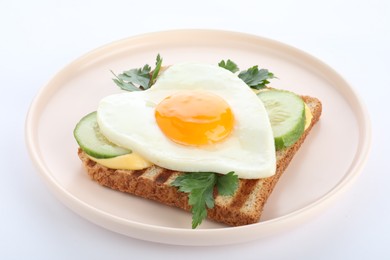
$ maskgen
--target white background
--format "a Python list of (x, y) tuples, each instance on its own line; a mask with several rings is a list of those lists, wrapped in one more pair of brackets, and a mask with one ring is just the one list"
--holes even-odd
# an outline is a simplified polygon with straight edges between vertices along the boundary
[[(389, 137), (390, 63), (390, 2), (385, 0), (355, 1), (254, 1), (247, 0), (225, 1), (128, 1), (14, 1), (0, 0), (0, 80), (1, 96), (0, 109), (2, 148), (0, 152), (1, 171), (0, 194), (0, 259), (152, 259), (210, 259), (389, 259), (390, 223), (390, 170), (386, 161), (390, 145)], [(284, 42), (307, 52), (320, 59), (335, 69), (350, 83), (365, 103), (371, 116), (373, 135), (372, 151), (365, 168), (353, 186), (334, 204), (323, 213), (303, 225), (274, 236), (244, 244), (214, 247), (189, 247), (166, 245), (140, 241), (111, 232), (88, 222), (61, 204), (51, 193), (39, 177), (31, 162), (25, 147), (24, 134), (25, 117), (30, 104), (40, 88), (44, 86), (57, 71), (86, 52), (113, 41), (139, 34), (164, 30), (186, 28), (219, 29), (250, 33)]]

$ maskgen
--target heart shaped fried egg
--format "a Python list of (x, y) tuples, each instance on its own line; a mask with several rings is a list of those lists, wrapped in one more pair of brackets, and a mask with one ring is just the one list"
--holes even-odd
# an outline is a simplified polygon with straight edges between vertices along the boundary
[(183, 63), (171, 66), (162, 73), (152, 87), (144, 91), (129, 92), (111, 95), (102, 99), (97, 110), (97, 117), (100, 130), (104, 136), (117, 145), (131, 150), (154, 164), (167, 169), (186, 172), (214, 172), (224, 174), (233, 171), (241, 178), (253, 179), (271, 176), (275, 173), (276, 163), (274, 141), (271, 126), (264, 105), (254, 92), (240, 79), (233, 73), (221, 67), (206, 64), (192, 63)]

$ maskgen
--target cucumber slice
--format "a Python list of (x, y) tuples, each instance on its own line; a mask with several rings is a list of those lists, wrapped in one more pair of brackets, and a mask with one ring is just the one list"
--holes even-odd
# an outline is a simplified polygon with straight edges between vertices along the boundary
[(301, 97), (291, 92), (283, 90), (272, 90), (261, 91), (258, 95), (263, 102), (267, 111), (271, 124), (274, 136), (276, 151), (292, 145), (297, 141), (304, 132), (305, 120), (305, 104)]
[(104, 158), (110, 158), (122, 155), (131, 153), (132, 151), (118, 146), (112, 143), (100, 132), (97, 120), (96, 112), (92, 112), (81, 119), (74, 129), (74, 136), (81, 149), (86, 153), (92, 157), (101, 159)]

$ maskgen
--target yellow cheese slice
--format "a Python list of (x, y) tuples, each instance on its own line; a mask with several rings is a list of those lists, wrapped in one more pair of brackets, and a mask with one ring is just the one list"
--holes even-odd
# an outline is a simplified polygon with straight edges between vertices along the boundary
[(129, 153), (131, 154), (127, 154), (111, 158), (101, 159), (96, 158), (89, 156), (91, 160), (92, 160), (106, 167), (113, 169), (134, 170), (138, 170), (143, 169), (149, 167), (153, 165), (152, 163), (146, 160), (139, 155), (135, 153)]
[(313, 117), (313, 116), (309, 107), (308, 107), (306, 103), (305, 104), (305, 129), (304, 127), (305, 131), (310, 125), (311, 121)]

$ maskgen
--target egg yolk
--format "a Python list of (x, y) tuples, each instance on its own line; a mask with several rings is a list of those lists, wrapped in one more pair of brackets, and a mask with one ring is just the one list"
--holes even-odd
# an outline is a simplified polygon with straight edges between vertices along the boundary
[(155, 115), (156, 121), (160, 129), (168, 138), (177, 143), (189, 146), (197, 146), (211, 144), (221, 141), (227, 137), (233, 129), (234, 125), (234, 116), (229, 105), (225, 100), (218, 96), (209, 92), (193, 91), (179, 92), (167, 97), (158, 104), (155, 110)]

